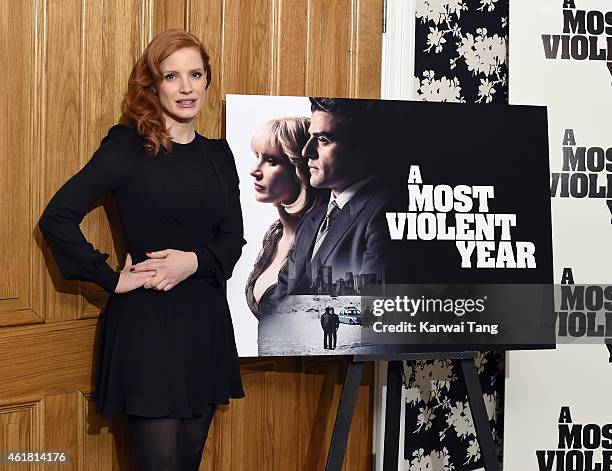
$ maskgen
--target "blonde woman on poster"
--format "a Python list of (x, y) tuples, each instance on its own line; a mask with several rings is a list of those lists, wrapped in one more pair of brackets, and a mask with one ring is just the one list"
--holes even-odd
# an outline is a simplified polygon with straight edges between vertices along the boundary
[(329, 192), (313, 188), (309, 182), (310, 174), (308, 166), (308, 158), (302, 155), (302, 151), (309, 138), (308, 132), (310, 120), (305, 117), (271, 119), (257, 130), (251, 141), (251, 149), (256, 158), (256, 163), (249, 174), (254, 178), (255, 201), (272, 204), (277, 208), (279, 217), (269, 228), (264, 236), (262, 246), (246, 284), (245, 291), (247, 303), (254, 315), (259, 319), (273, 313), (274, 304), (270, 302), (275, 296), (279, 272), (285, 263), (293, 247), (296, 228), (302, 217), (325, 200)]

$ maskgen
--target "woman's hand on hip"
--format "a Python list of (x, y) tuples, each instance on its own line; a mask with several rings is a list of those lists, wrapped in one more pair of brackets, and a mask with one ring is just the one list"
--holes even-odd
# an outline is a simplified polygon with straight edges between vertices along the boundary
[(150, 258), (131, 267), (130, 271), (136, 274), (153, 270), (154, 276), (147, 280), (142, 286), (146, 289), (152, 288), (158, 290), (168, 291), (182, 281), (197, 271), (197, 255), (193, 252), (184, 251), (173, 249), (167, 249), (159, 251), (150, 252), (146, 255)]
[(133, 272), (129, 270), (133, 266), (131, 257), (129, 253), (127, 253), (124, 268), (121, 270), (119, 280), (114, 292), (118, 294), (125, 293), (141, 287), (154, 276), (155, 272), (153, 271), (145, 271)]

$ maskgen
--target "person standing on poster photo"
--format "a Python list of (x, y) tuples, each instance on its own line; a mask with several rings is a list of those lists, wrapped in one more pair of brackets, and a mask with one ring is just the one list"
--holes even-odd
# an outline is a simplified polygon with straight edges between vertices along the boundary
[[(121, 123), (112, 126), (87, 164), (55, 193), (41, 216), (39, 227), (64, 278), (94, 282), (111, 294), (100, 320), (101, 327), (94, 397), (97, 411), (106, 419), (125, 414), (140, 471), (179, 469), (197, 471), (217, 404), (228, 404), (230, 398), (244, 397), (232, 323), (226, 296), (226, 285), (245, 245), (239, 193), (239, 181), (232, 153), (225, 139), (209, 139), (195, 132), (195, 119), (203, 105), (211, 78), (209, 56), (196, 36), (177, 28), (156, 35), (137, 61), (129, 78)], [(99, 198), (112, 192), (119, 210), (128, 253), (122, 271), (116, 272), (105, 261), (109, 255), (98, 252), (85, 238), (78, 225)]]
[(303, 156), (307, 158), (310, 172), (310, 184), (316, 188), (328, 188), (331, 192), (329, 201), (304, 217), (296, 230), (295, 247), (279, 275), (276, 300), (278, 308), (287, 296), (312, 293), (313, 276), (322, 267), (332, 267), (334, 277), (343, 276), (350, 271), (354, 276), (364, 274), (373, 275), (380, 281), (384, 273), (383, 258), (383, 249), (389, 238), (384, 209), (390, 198), (386, 192), (382, 191), (378, 165), (385, 156), (379, 155), (382, 145), (377, 139), (382, 133), (377, 132), (381, 122), (378, 103), (370, 100), (342, 99), (311, 97), (311, 117), (309, 131), (310, 136), (302, 151)]
[(254, 315), (259, 319), (271, 314), (279, 273), (293, 247), (296, 227), (302, 218), (328, 198), (329, 190), (313, 188), (309, 182), (310, 175), (308, 165), (308, 159), (302, 155), (302, 150), (309, 138), (308, 129), (311, 121), (305, 117), (289, 117), (270, 120), (257, 130), (251, 140), (251, 148), (256, 158), (256, 163), (250, 173), (254, 180), (255, 198), (258, 202), (272, 204), (276, 207), (279, 217), (265, 233), (262, 246), (245, 286), (245, 294), (248, 306)]
[(326, 307), (325, 311), (320, 320), (322, 328), (324, 332), (324, 349), (328, 349), (332, 350), (336, 349), (337, 341), (337, 331), (340, 325), (339, 317), (334, 311), (334, 307)]

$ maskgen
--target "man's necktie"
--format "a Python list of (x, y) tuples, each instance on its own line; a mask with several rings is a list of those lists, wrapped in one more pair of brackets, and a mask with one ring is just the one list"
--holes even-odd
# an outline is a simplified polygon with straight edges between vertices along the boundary
[(334, 219), (340, 210), (340, 209), (335, 200), (329, 205), (329, 206), (325, 217), (319, 229), (313, 250), (312, 255), (313, 259), (323, 241), (332, 224)]

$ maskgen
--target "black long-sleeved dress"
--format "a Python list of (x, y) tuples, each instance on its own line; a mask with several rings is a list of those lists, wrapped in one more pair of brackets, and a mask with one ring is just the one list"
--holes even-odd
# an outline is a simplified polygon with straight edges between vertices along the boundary
[[(105, 419), (124, 413), (155, 417), (187, 418), (205, 412), (208, 403), (228, 404), (229, 398), (244, 397), (231, 317), (226, 298), (225, 281), (230, 277), (244, 245), (242, 216), (239, 199), (238, 177), (232, 154), (225, 140), (208, 139), (196, 133), (195, 139), (187, 144), (173, 143), (173, 151), (152, 156), (145, 154), (141, 140), (134, 128), (123, 125), (114, 125), (88, 163), (62, 186), (50, 201), (38, 223), (64, 278), (95, 282), (111, 294), (102, 316), (101, 340), (99, 344), (95, 393), (96, 409)], [(107, 192), (113, 192), (118, 206), (127, 246), (134, 264), (147, 259), (145, 252), (170, 248), (197, 253), (198, 267), (195, 273), (168, 291), (140, 288), (124, 294), (114, 294), (120, 275), (105, 262), (109, 255), (101, 253), (86, 240), (78, 225), (96, 200)]]

